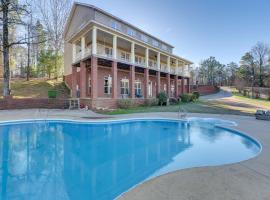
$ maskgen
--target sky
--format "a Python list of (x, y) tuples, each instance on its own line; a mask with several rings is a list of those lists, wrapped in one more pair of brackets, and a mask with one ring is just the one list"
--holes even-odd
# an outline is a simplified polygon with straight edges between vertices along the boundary
[(270, 44), (270, 0), (77, 0), (77, 1), (91, 4), (100, 8), (124, 20), (174, 46), (174, 54), (185, 58), (192, 61), (197, 65), (204, 59), (213, 56), (223, 64), (227, 64), (233, 61), (238, 63), (242, 56), (247, 52), (259, 41)]

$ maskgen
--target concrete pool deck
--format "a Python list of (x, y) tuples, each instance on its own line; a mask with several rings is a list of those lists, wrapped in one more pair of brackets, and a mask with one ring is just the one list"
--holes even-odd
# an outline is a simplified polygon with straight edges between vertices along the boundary
[[(234, 121), (239, 125), (236, 127), (229, 127), (245, 133), (258, 140), (262, 145), (262, 151), (257, 157), (238, 163), (213, 167), (203, 167), (180, 170), (154, 178), (141, 184), (120, 196), (119, 199), (123, 199), (142, 200), (142, 199), (153, 200), (165, 199), (176, 200), (182, 199), (187, 200), (217, 200), (221, 199), (240, 200), (270, 200), (270, 121), (258, 121), (253, 117), (230, 115), (198, 114), (193, 114), (189, 113), (187, 117), (212, 117)], [(91, 111), (61, 110), (32, 109), (28, 110), (8, 110), (0, 111), (0, 121), (31, 119), (58, 119), (89, 120), (119, 119), (136, 118), (177, 118), (177, 113), (143, 113), (124, 115), (119, 115), (109, 116), (97, 114)], [(229, 146), (223, 148), (230, 148)]]

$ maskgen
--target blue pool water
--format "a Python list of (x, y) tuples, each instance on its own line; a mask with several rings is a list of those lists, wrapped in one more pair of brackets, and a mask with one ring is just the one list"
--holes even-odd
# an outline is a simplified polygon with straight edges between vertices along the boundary
[(150, 178), (179, 169), (202, 166), (211, 166), (236, 162), (251, 158), (260, 152), (260, 145), (250, 138), (238, 133), (212, 125), (221, 123), (216, 121), (206, 120), (201, 121), (193, 119), (189, 123), (170, 120), (141, 120), (101, 123), (79, 123), (64, 121), (37, 121), (6, 123), (0, 125), (0, 199), (7, 200), (73, 200), (112, 199), (136, 185)]

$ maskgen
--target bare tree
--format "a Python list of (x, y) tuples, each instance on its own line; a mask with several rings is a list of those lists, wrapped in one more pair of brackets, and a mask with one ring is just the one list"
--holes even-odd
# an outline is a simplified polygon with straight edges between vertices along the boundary
[(26, 37), (20, 38), (16, 38), (16, 41), (10, 39), (10, 29), (15, 26), (25, 25), (27, 24), (23, 21), (24, 16), (28, 14), (27, 5), (25, 4), (19, 4), (17, 0), (1, 0), (0, 11), (1, 9), (2, 15), (0, 19), (2, 27), (2, 36), (1, 40), (2, 44), (3, 58), (4, 71), (3, 76), (4, 74), (3, 92), (3, 96), (9, 96), (11, 92), (10, 85), (10, 61), (9, 63), (10, 55), (10, 48), (15, 45), (21, 44), (25, 44)]
[(58, 60), (59, 54), (63, 54), (63, 48), (64, 40), (63, 36), (64, 28), (66, 21), (67, 18), (70, 11), (72, 0), (36, 0), (36, 5), (41, 15), (42, 21), (43, 24), (45, 28), (49, 38), (49, 43), (50, 49), (54, 51), (55, 56), (55, 60), (54, 65), (56, 75), (57, 75), (58, 67)]
[(269, 58), (270, 50), (269, 46), (266, 44), (262, 42), (258, 42), (252, 49), (252, 54), (258, 65), (259, 71), (259, 86), (262, 87), (266, 84), (264, 84), (265, 74), (265, 68), (267, 64), (267, 59)]

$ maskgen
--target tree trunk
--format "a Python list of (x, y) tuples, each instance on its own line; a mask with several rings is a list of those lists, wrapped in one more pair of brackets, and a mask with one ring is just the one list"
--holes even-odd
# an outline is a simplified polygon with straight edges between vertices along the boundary
[(8, 20), (8, 10), (9, 0), (3, 1), (5, 0), (2, 0), (1, 3), (2, 3), (3, 27), (3, 55), (4, 73), (3, 92), (3, 96), (9, 96), (11, 91), (10, 86), (10, 75), (9, 56), (9, 39)]

